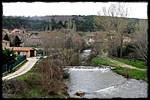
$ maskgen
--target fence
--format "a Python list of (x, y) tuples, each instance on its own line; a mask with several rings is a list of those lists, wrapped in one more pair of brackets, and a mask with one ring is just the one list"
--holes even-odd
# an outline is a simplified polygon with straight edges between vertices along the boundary
[(2, 73), (9, 71), (10, 71), (19, 64), (25, 60), (26, 60), (26, 56), (24, 55), (21, 56), (20, 54), (17, 58), (16, 62), (12, 64), (6, 64), (2, 66)]

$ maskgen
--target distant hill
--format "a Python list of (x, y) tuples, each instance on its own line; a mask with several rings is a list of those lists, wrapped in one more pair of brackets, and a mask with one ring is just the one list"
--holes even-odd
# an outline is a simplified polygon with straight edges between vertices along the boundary
[(80, 16), (74, 15), (71, 16), (67, 15), (69, 16), (65, 15), (55, 15), (53, 16), (34, 16), (29, 18), (32, 20), (43, 20), (47, 21), (53, 19), (57, 21), (65, 21), (69, 19), (76, 18), (78, 18), (80, 20), (84, 20), (84, 16)]
[[(3, 28), (8, 29), (20, 28), (22, 27), (26, 29), (27, 30), (37, 31), (50, 30), (60, 29), (62, 28), (66, 29), (69, 27), (67, 26), (72, 27), (73, 27), (74, 23), (76, 27), (76, 31), (92, 31), (103, 30), (103, 28), (101, 27), (94, 26), (93, 16), (95, 16), (96, 15), (86, 16), (74, 15), (70, 16), (64, 15), (56, 15), (54, 16), (38, 16), (28, 17), (18, 16), (20, 17), (16, 16), (3, 16), (3, 21), (2, 21), (3, 23), (2, 24)], [(128, 18), (129, 22), (135, 23), (143, 19)], [(72, 21), (73, 19), (75, 22)], [(104, 15), (103, 17), (105, 17)], [(71, 19), (71, 22), (70, 20)]]

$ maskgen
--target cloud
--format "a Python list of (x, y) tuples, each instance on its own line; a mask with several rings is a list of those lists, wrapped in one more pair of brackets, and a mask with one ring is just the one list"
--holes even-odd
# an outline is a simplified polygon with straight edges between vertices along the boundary
[[(105, 2), (101, 3), (102, 2), (78, 2), (74, 3), (66, 2), (62, 2), (56, 3), (58, 2), (52, 3), (37, 2), (31, 3), (22, 2), (18, 2), (16, 3), (2, 3), (3, 5), (3, 15), (7, 16), (11, 15), (12, 16), (37, 16), (54, 15), (95, 15), (99, 14), (97, 12), (101, 10), (103, 6), (108, 7), (112, 3), (108, 2), (110, 3)], [(147, 18), (147, 4), (149, 3), (126, 3), (128, 6), (129, 7), (131, 8), (130, 15), (129, 17), (138, 18)]]

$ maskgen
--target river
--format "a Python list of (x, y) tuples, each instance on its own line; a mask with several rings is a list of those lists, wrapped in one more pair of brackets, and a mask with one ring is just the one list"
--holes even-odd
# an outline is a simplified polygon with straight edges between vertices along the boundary
[[(70, 97), (73, 98), (146, 98), (147, 96), (147, 90), (148, 86), (147, 82), (141, 80), (129, 79), (125, 78), (122, 76), (112, 71), (110, 67), (105, 67), (99, 68), (101, 67), (85, 66), (70, 66), (72, 67), (68, 69), (69, 77), (68, 92)], [(84, 51), (82, 56), (86, 58), (90, 53), (92, 51), (88, 50), (85, 50), (87, 51)], [(79, 96), (75, 95), (77, 91), (82, 91), (80, 92), (86, 93), (82, 96)], [(84, 53), (88, 53), (89, 54), (84, 54)]]

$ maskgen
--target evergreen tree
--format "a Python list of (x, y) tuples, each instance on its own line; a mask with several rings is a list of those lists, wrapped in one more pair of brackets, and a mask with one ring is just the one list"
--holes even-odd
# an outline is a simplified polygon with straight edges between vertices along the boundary
[(13, 42), (14, 46), (19, 47), (22, 42), (21, 42), (20, 38), (16, 35)]
[(76, 24), (74, 19), (73, 22), (73, 29), (72, 27), (73, 32), (76, 32)]
[(58, 27), (60, 30), (63, 26), (63, 25), (62, 21), (59, 21), (58, 23)]
[(51, 19), (51, 23), (52, 31), (56, 29), (57, 25), (56, 21), (54, 20), (56, 19)]
[(7, 41), (11, 41), (10, 40), (7, 34), (6, 34), (3, 39)]
[(3, 62), (2, 60), (2, 65), (10, 63), (9, 64), (16, 62), (15, 61), (16, 55), (13, 50), (5, 49), (6, 50), (2, 50), (2, 56)]

